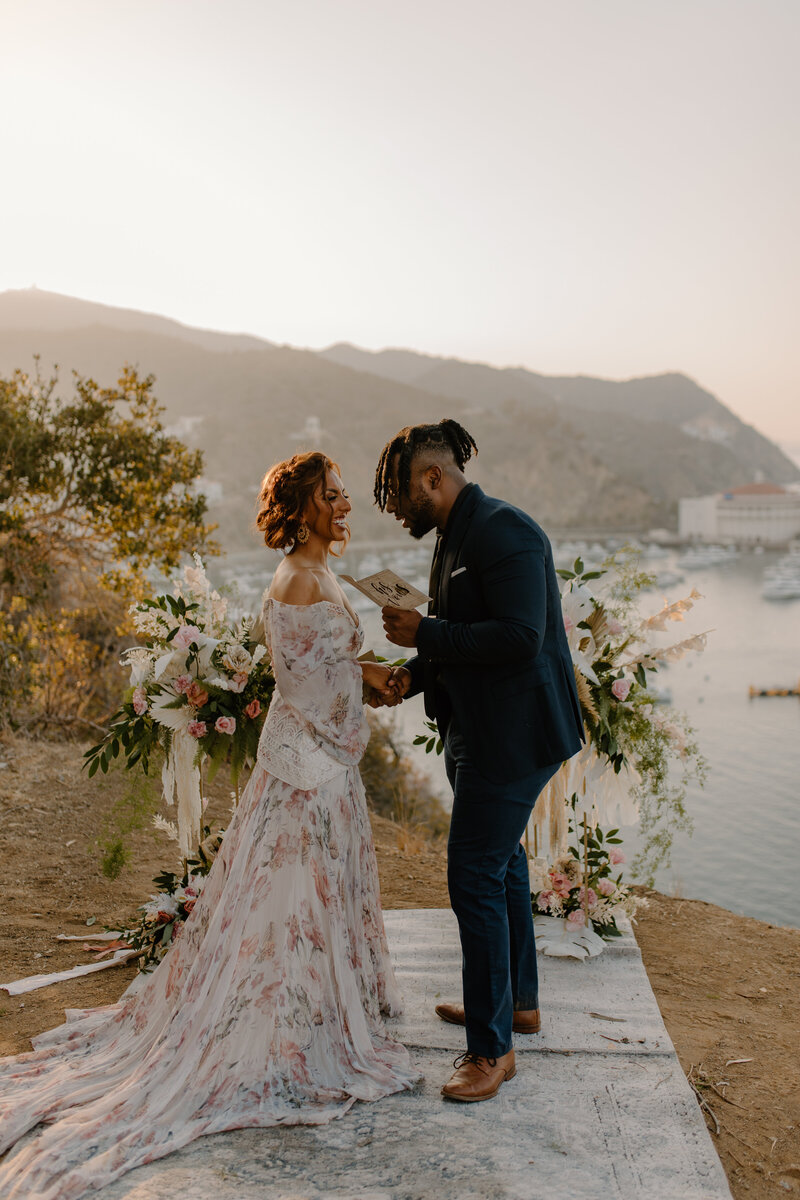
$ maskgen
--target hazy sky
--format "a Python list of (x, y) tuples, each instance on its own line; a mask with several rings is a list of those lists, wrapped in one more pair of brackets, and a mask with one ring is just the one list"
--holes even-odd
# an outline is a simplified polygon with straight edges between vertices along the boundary
[(800, 0), (286, 0), (0, 0), (0, 151), (0, 289), (30, 285), (171, 316), (184, 322), (318, 348), (342, 339), (372, 348), (394, 345), (554, 373), (583, 373), (617, 377), (682, 369), (775, 439), (800, 444), (800, 340), (796, 330), (800, 273), (798, 132)]

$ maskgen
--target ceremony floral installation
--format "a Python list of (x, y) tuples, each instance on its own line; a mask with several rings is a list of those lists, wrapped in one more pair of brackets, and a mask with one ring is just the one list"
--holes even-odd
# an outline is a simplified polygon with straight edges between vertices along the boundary
[(197, 856), (186, 861), (181, 877), (171, 872), (163, 872), (152, 880), (160, 890), (146, 904), (139, 906), (142, 916), (137, 927), (124, 931), (121, 936), (126, 947), (137, 952), (137, 964), (140, 971), (149, 971), (156, 967), (180, 933), (200, 894), (222, 841), (223, 831), (214, 836), (207, 836), (198, 849)]
[(599, 826), (591, 830), (584, 816), (579, 824), (576, 814), (577, 796), (571, 798), (572, 815), (569, 820), (569, 833), (576, 841), (550, 865), (545, 858), (533, 860), (530, 865), (532, 896), (534, 912), (564, 919), (573, 932), (590, 926), (603, 938), (619, 937), (617, 919), (622, 916), (633, 917), (640, 902), (622, 881), (622, 873), (613, 871), (626, 862), (624, 853), (619, 849), (622, 841), (615, 828), (604, 834)]
[[(557, 572), (563, 580), (562, 609), (584, 721), (586, 744), (552, 779), (537, 803), (532, 822), (534, 847), (549, 845), (553, 855), (566, 853), (569, 810), (585, 818), (592, 829), (600, 823), (640, 824), (644, 845), (633, 865), (634, 873), (651, 883), (658, 866), (667, 861), (674, 832), (692, 828), (684, 803), (689, 778), (705, 779), (705, 763), (684, 716), (660, 704), (653, 678), (660, 667), (706, 647), (706, 631), (668, 645), (659, 645), (656, 636), (684, 618), (701, 596), (694, 588), (686, 598), (671, 603), (665, 600), (659, 611), (643, 619), (636, 610), (639, 593), (653, 583), (652, 577), (638, 570), (633, 556), (621, 556), (589, 571), (579, 558), (571, 569)], [(669, 775), (677, 769), (677, 780)]]
[(212, 773), (229, 757), (235, 787), (242, 767), (255, 760), (260, 732), (274, 685), (266, 650), (253, 636), (254, 618), (245, 617), (233, 623), (227, 619), (228, 601), (211, 587), (201, 559), (197, 554), (178, 579), (172, 580), (172, 592), (134, 604), (130, 610), (137, 633), (145, 643), (126, 650), (123, 662), (130, 670), (130, 689), (120, 709), (113, 716), (105, 739), (85, 753), (90, 778), (98, 769), (104, 772), (121, 753), (128, 769), (138, 765), (148, 774), (153, 754), (161, 750), (164, 755), (162, 778), (165, 799), (171, 806), (177, 799), (177, 824), (156, 816), (155, 825), (178, 841), (183, 859), (196, 851), (201, 835), (201, 769), (207, 760)]

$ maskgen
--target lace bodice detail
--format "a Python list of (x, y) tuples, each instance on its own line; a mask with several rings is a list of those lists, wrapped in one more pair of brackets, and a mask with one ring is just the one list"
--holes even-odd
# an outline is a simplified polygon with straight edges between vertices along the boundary
[(325, 600), (309, 606), (288, 605), (268, 597), (264, 606), (264, 625), (277, 687), (259, 740), (258, 763), (282, 781), (308, 791), (332, 779), (343, 770), (358, 763), (366, 747), (369, 734), (362, 699), (362, 671), (356, 660), (363, 643), (363, 631), (344, 608)]

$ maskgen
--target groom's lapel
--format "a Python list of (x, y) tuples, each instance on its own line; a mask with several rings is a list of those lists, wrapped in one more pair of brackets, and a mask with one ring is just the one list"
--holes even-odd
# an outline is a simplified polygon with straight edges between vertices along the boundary
[(452, 529), (448, 530), (441, 570), (437, 611), (437, 615), (446, 616), (448, 603), (449, 581), (469, 529), (472, 517), (484, 494), (478, 484), (472, 484), (468, 495), (457, 511)]

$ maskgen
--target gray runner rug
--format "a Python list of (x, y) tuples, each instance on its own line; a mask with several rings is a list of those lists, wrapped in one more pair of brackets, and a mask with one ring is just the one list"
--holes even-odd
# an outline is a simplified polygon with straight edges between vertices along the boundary
[(467, 1105), (443, 1101), (438, 1091), (451, 1072), (453, 1057), (464, 1048), (464, 1030), (437, 1020), (433, 1010), (437, 1001), (461, 999), (459, 942), (455, 919), (447, 910), (386, 911), (386, 927), (406, 1007), (403, 1017), (388, 1023), (393, 1035), (406, 1044), (426, 1078), (416, 1091), (357, 1106), (342, 1118), (324, 1126), (234, 1132), (200, 1140), (165, 1160), (138, 1169), (97, 1193), (98, 1200), (173, 1200), (177, 1197), (226, 1200), (594, 1200), (731, 1200), (726, 1178), (696, 1100), (688, 1086), (663, 1023), (634, 938), (629, 929), (597, 958), (580, 961), (540, 956), (542, 1034), (516, 1037), (517, 1074), (492, 1101)]

